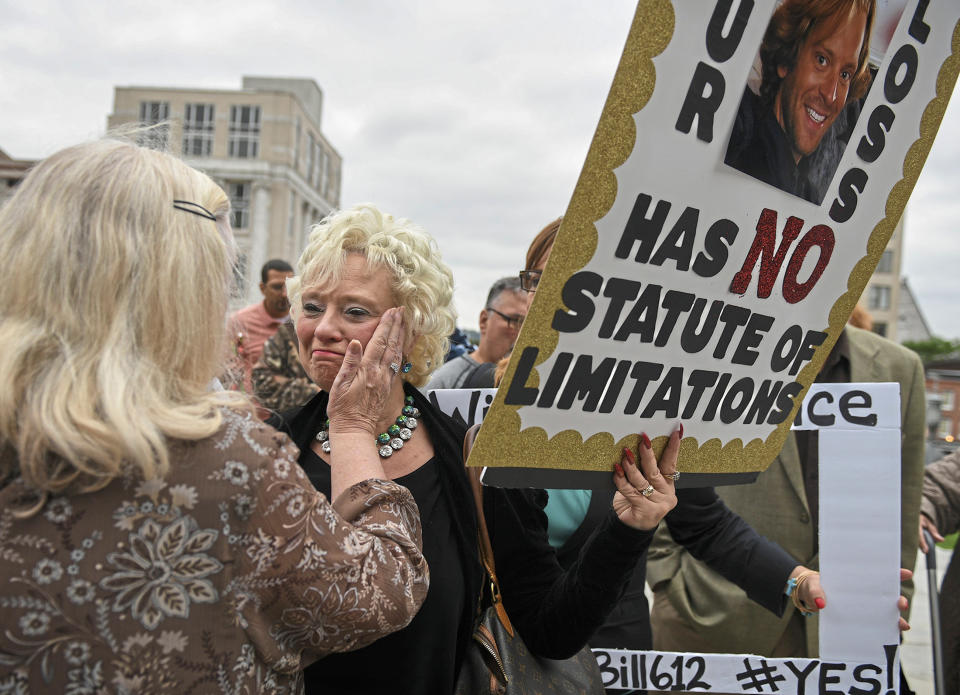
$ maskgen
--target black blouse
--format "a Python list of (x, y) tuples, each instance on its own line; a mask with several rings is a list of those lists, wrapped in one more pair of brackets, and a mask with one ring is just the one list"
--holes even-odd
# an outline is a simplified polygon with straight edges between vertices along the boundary
[[(465, 592), (463, 571), (455, 553), (448, 552), (456, 543), (450, 511), (441, 490), (439, 465), (434, 458), (413, 472), (394, 480), (410, 490), (417, 502), (422, 522), (424, 556), (430, 559), (430, 588), (421, 609), (406, 628), (385, 637), (359, 651), (330, 655), (307, 668), (304, 673), (306, 692), (330, 693), (451, 692), (454, 680), (458, 619), (464, 609)], [(309, 448), (301, 454), (301, 463), (315, 487), (329, 497), (331, 487), (330, 466)], [(431, 660), (403, 658), (410, 644), (416, 644), (423, 653), (433, 655)], [(409, 689), (406, 684), (417, 684)]]

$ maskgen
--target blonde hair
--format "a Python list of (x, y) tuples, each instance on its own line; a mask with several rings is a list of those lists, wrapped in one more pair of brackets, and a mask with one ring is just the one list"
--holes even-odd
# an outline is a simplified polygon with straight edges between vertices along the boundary
[(454, 329), (456, 316), (453, 306), (453, 276), (449, 267), (443, 262), (436, 243), (426, 232), (408, 220), (385, 214), (371, 204), (362, 204), (352, 208), (334, 213), (312, 227), (307, 245), (298, 262), (298, 276), (287, 281), (294, 319), (299, 317), (302, 290), (323, 283), (336, 283), (341, 276), (347, 253), (361, 253), (372, 266), (384, 266), (392, 276), (391, 288), (397, 305), (405, 307), (406, 337), (417, 337), (411, 354), (404, 357), (413, 364), (411, 371), (402, 376), (415, 386), (423, 386), (431, 372), (442, 363), (447, 350), (448, 337)]
[[(165, 475), (170, 466), (167, 439), (198, 440), (213, 434), (221, 424), (220, 405), (245, 406), (238, 394), (209, 392), (208, 386), (223, 361), (227, 300), (232, 281), (233, 243), (226, 217), (230, 207), (226, 194), (207, 177), (171, 156), (112, 139), (64, 149), (35, 166), (0, 212), (0, 258), (4, 259), (6, 277), (0, 286), (0, 445), (15, 456), (0, 455), (0, 480), (19, 475), (40, 494), (98, 490), (132, 466), (146, 479)], [(216, 221), (174, 207), (174, 199), (199, 204), (215, 215)]]

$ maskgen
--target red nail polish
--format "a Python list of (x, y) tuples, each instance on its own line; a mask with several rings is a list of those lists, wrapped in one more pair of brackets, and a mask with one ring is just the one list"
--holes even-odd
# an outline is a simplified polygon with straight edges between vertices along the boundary
[(634, 455), (632, 451), (628, 448), (624, 448), (623, 453), (625, 457), (631, 465), (636, 465), (636, 460)]
[(681, 422), (679, 426), (679, 436), (681, 440), (684, 436), (684, 428), (682, 422)]
[(645, 433), (641, 433), (641, 440), (643, 444), (647, 449), (651, 449), (651, 442), (649, 438)]
[(615, 466), (615, 470), (617, 474), (618, 475), (623, 476), (624, 472), (622, 467), (620, 463), (616, 463)]
[(817, 607), (817, 608), (822, 610), (825, 606), (825, 602), (823, 598), (817, 597), (814, 601)]

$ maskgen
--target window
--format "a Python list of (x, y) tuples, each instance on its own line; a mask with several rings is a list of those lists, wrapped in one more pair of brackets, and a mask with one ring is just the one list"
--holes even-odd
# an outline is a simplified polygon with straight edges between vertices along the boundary
[(248, 254), (241, 250), (238, 254), (236, 261), (233, 267), (234, 283), (231, 294), (231, 299), (241, 300), (245, 299), (247, 287), (246, 275), (248, 260)]
[(882, 285), (874, 285), (869, 287), (868, 304), (868, 308), (872, 310), (885, 310), (890, 308), (891, 296), (891, 287)]
[(334, 187), (333, 183), (334, 177), (334, 158), (331, 156), (327, 156), (325, 162), (325, 180), (322, 192), (327, 199), (332, 199), (331, 193)]
[(952, 411), (955, 407), (955, 391), (941, 391), (939, 394), (941, 398), (941, 411)]
[(320, 193), (324, 194), (328, 179), (329, 171), (329, 157), (327, 153), (323, 148), (318, 148), (319, 168), (319, 182), (317, 187)]
[(306, 151), (306, 162), (305, 175), (308, 183), (312, 183), (314, 168), (315, 144), (315, 140), (312, 134), (308, 134), (308, 139)]
[(251, 186), (250, 182), (235, 182), (228, 185), (228, 193), (231, 203), (231, 226), (235, 229), (246, 229), (249, 225), (249, 209), (251, 194)]
[(185, 110), (183, 140), (183, 156), (194, 156), (207, 157), (211, 156), (212, 150), (214, 127), (214, 104), (187, 104)]
[(294, 145), (294, 160), (293, 165), (295, 170), (299, 167), (302, 130), (302, 126), (300, 117), (296, 117), (296, 125)]
[(883, 253), (877, 267), (876, 272), (889, 273), (893, 271), (893, 250), (887, 248)]
[(872, 331), (876, 334), (881, 336), (886, 337), (888, 328), (888, 324), (885, 322), (874, 322), (872, 326)]
[[(151, 126), (166, 122), (169, 118), (169, 102), (157, 101), (145, 101), (140, 103), (139, 114), (139, 121), (142, 125)], [(166, 150), (170, 127), (166, 124), (139, 135), (136, 139), (141, 146), (154, 147)]]
[(229, 157), (246, 158), (258, 158), (260, 127), (260, 106), (231, 106), (228, 145), (228, 153)]
[(147, 125), (153, 125), (168, 120), (169, 116), (169, 102), (149, 101), (140, 103), (140, 123)]
[(340, 173), (340, 160), (331, 154), (328, 158), (328, 163), (329, 171), (326, 190), (324, 194), (326, 199), (336, 204), (339, 197)]
[(317, 168), (317, 175), (314, 182), (317, 189), (321, 192), (323, 191), (324, 182), (326, 174), (326, 153), (321, 143), (318, 143), (316, 156)]
[(937, 437), (940, 439), (944, 439), (948, 436), (952, 436), (952, 422), (947, 419), (939, 421), (937, 428)]
[(294, 218), (296, 206), (296, 194), (291, 190), (289, 195), (288, 216), (287, 234), (288, 244), (292, 243), (294, 232)]

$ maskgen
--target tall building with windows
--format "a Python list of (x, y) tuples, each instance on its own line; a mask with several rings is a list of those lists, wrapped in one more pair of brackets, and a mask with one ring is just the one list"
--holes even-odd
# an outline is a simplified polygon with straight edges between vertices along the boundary
[(339, 206), (342, 159), (320, 130), (324, 95), (312, 79), (255, 77), (243, 76), (241, 90), (222, 90), (164, 87), (115, 87), (113, 112), (108, 118), (108, 129), (132, 123), (163, 124), (143, 136), (181, 155), (191, 165), (205, 172), (225, 189), (232, 202), (231, 222), (240, 249), (245, 301), (252, 302), (258, 300), (259, 269), (266, 260), (277, 257), (294, 263), (305, 244), (308, 227)]

